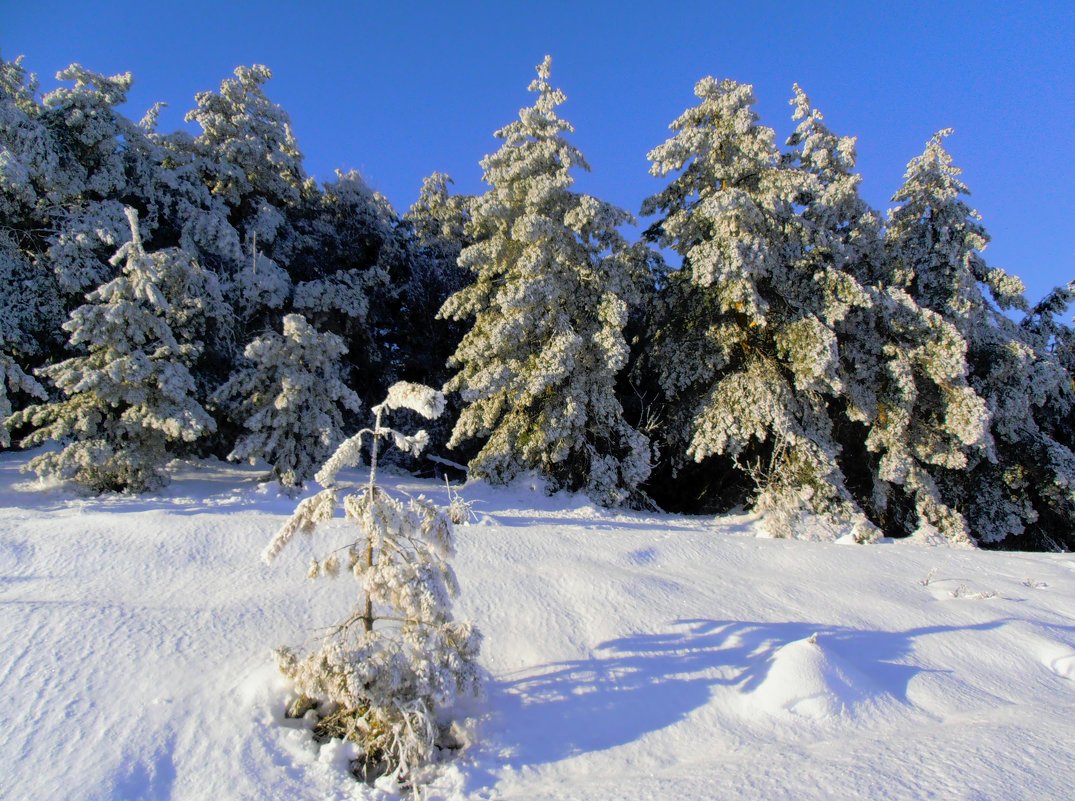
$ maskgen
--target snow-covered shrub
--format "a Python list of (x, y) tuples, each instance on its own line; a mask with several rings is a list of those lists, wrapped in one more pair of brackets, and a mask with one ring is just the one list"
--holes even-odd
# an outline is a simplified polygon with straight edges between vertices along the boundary
[(62, 449), (43, 453), (30, 461), (27, 467), (42, 475), (72, 480), (93, 492), (154, 489), (167, 481), (160, 469), (174, 456), (172, 444), (192, 441), (216, 428), (213, 420), (196, 400), (196, 386), (187, 365), (199, 354), (200, 345), (177, 337), (169, 322), (174, 310), (190, 306), (189, 299), (170, 295), (170, 288), (205, 284), (186, 279), (202, 269), (177, 248), (147, 253), (142, 244), (136, 211), (127, 209), (132, 238), (113, 257), (114, 264), (125, 262), (122, 274), (85, 296), (88, 302), (74, 311), (64, 326), (73, 347), (89, 351), (40, 370), (65, 396), (53, 402), (31, 406), (12, 416), (10, 427), (29, 425), (37, 428), (21, 442), (23, 448), (53, 441), (61, 443)]
[(426, 442), (424, 431), (409, 436), (382, 425), (387, 412), (406, 407), (432, 420), (444, 410), (443, 395), (427, 387), (400, 381), (389, 390), (388, 398), (374, 409), (375, 423), (344, 442), (316, 475), (324, 490), (301, 502), (263, 554), (270, 562), (297, 532), (311, 533), (319, 523), (332, 519), (344, 490), (336, 481), (339, 470), (358, 464), (363, 445), (368, 443), (371, 466), (368, 484), (342, 498), (345, 515), (355, 526), (356, 539), (310, 565), (309, 577), (335, 577), (347, 571), (360, 583), (358, 602), (349, 617), (331, 628), (319, 647), (304, 656), (287, 647), (276, 651), (281, 671), (293, 681), (298, 696), (289, 713), (299, 715), (316, 706), (321, 717), (314, 733), (353, 740), (365, 754), (355, 765), (356, 775), (369, 781), (388, 772), (403, 780), (432, 758), (449, 721), (445, 718), (458, 696), (481, 690), (477, 661), (481, 636), (472, 625), (452, 619), (451, 602), (459, 588), (449, 561), (454, 551), (452, 525), (444, 512), (426, 498), (398, 498), (376, 484), (378, 448), (383, 439), (416, 454)]
[(243, 353), (247, 364), (240, 366), (215, 395), (216, 400), (226, 405), (230, 415), (245, 428), (228, 458), (239, 461), (263, 459), (271, 465), (274, 476), (284, 488), (300, 488), (343, 438), (343, 409), (358, 411), (361, 405), (358, 396), (341, 380), (340, 359), (347, 350), (340, 338), (332, 334), (319, 332), (300, 315), (292, 314), (283, 318), (283, 333), (269, 332), (250, 342)]

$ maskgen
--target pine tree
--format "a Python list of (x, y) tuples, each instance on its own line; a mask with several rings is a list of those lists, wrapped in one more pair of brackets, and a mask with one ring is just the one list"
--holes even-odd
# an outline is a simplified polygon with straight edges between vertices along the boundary
[(201, 269), (177, 248), (147, 254), (141, 242), (136, 211), (127, 210), (132, 239), (113, 256), (116, 264), (124, 263), (122, 274), (87, 295), (87, 303), (74, 311), (65, 326), (72, 347), (88, 351), (40, 370), (66, 397), (19, 411), (10, 422), (13, 427), (30, 424), (37, 429), (21, 442), (24, 448), (53, 440), (62, 443), (62, 449), (37, 455), (27, 466), (40, 475), (69, 479), (91, 491), (147, 490), (160, 486), (167, 480), (161, 469), (174, 455), (173, 444), (190, 442), (216, 427), (212, 419), (195, 399), (196, 386), (187, 367), (199, 351), (199, 345), (177, 338), (168, 320), (186, 301), (182, 297), (168, 297), (169, 289), (185, 282), (176, 278)]
[[(218, 92), (202, 92), (195, 96), (197, 107), (186, 114), (186, 120), (198, 123), (202, 130), (195, 143), (207, 158), (206, 169), (213, 193), (224, 197), (231, 208), (240, 208), (245, 202), (252, 205), (251, 211), (257, 212), (256, 198), (277, 206), (298, 202), (305, 179), (301, 152), (294, 137), (287, 113), (266, 96), (262, 86), (273, 76), (270, 69), (262, 65), (236, 67), (233, 78), (222, 81)], [(267, 245), (270, 238), (268, 229), (260, 232)]]
[(290, 298), (292, 288), (286, 265), (296, 245), (292, 219), (305, 194), (317, 189), (305, 176), (300, 152), (286, 112), (267, 97), (262, 86), (271, 78), (271, 71), (263, 65), (237, 67), (233, 78), (222, 81), (219, 91), (196, 94), (196, 108), (186, 114), (187, 122), (196, 122), (203, 131), (189, 143), (177, 138), (171, 142), (210, 194), (209, 204), (190, 209), (184, 232), (185, 245), (223, 277), (226, 294), (235, 307), (241, 328), (236, 341), (245, 341), (247, 331), (265, 328)]
[(592, 197), (570, 191), (572, 167), (588, 168), (582, 154), (563, 137), (573, 128), (555, 114), (565, 95), (549, 83), (551, 59), (546, 58), (529, 88), (538, 95), (534, 106), (520, 110), (519, 119), (495, 133), (505, 143), (481, 162), (490, 190), (474, 200), (466, 232), (474, 242), (462, 251), (459, 263), (474, 274), (474, 282), (448, 299), (440, 314), (449, 319), (475, 318), (450, 363), (461, 370), (446, 384), (446, 390), (460, 392), (465, 406), (454, 429), (450, 446), (474, 437), (486, 439), (470, 466), (474, 475), (505, 483), (523, 471), (538, 470), (551, 480), (551, 487), (585, 491), (601, 503), (623, 503), (650, 474), (647, 439), (626, 423), (615, 390), (616, 377), (627, 361), (628, 349), (622, 333), (636, 288), (626, 245), (616, 228), (632, 219), (626, 212)]
[[(72, 83), (49, 93), (43, 98), (41, 120), (50, 132), (58, 163), (50, 179), (50, 199), (58, 211), (46, 259), (67, 296), (80, 299), (85, 292), (110, 280), (117, 273), (109, 258), (126, 239), (129, 228), (124, 209), (130, 200), (145, 195), (138, 185), (137, 174), (151, 167), (138, 162), (145, 151), (139, 145), (145, 134), (116, 108), (126, 102), (133, 79), (130, 72), (107, 77), (74, 64), (56, 74), (57, 79)], [(142, 219), (143, 236), (150, 232), (153, 220)]]
[(312, 563), (309, 577), (337, 577), (343, 568), (362, 585), (357, 604), (348, 618), (330, 630), (316, 650), (303, 656), (288, 648), (277, 650), (279, 668), (293, 681), (298, 695), (288, 712), (297, 716), (316, 708), (319, 720), (314, 733), (353, 740), (364, 751), (354, 768), (357, 776), (370, 781), (387, 772), (409, 780), (432, 756), (434, 747), (441, 742), (456, 698), (463, 694), (476, 694), (481, 689), (477, 661), (482, 636), (471, 624), (452, 619), (451, 600), (460, 590), (449, 560), (454, 553), (453, 528), (447, 516), (427, 498), (398, 498), (377, 484), (378, 454), (383, 440), (416, 455), (428, 441), (424, 431), (409, 436), (383, 425), (392, 410), (408, 409), (428, 419), (437, 418), (444, 408), (444, 396), (428, 387), (402, 382), (392, 386), (384, 402), (374, 407), (375, 423), (345, 441), (316, 475), (325, 490), (303, 501), (264, 552), (266, 562), (275, 558), (297, 531), (311, 534), (318, 524), (333, 518), (342, 488), (336, 479), (340, 470), (358, 465), (365, 440), (370, 454), (370, 475), (366, 486), (342, 499), (346, 517), (357, 530), (355, 541)]
[(776, 528), (792, 523), (799, 506), (857, 525), (863, 537), (869, 527), (853, 502), (837, 463), (838, 448), (828, 413), (828, 403), (842, 392), (836, 325), (852, 306), (867, 303), (864, 291), (850, 274), (812, 264), (795, 209), (803, 175), (783, 167), (772, 130), (758, 123), (751, 86), (706, 77), (694, 89), (701, 102), (673, 121), (674, 136), (649, 154), (654, 176), (679, 173), (665, 189), (643, 203), (643, 215), (661, 214), (647, 234), (662, 247), (673, 249), (683, 258), (682, 268), (668, 276), (647, 362), (655, 368), (667, 405), (669, 443), (673, 461), (732, 458), (749, 473), (756, 492), (755, 508), (776, 512)]
[(340, 338), (330, 333), (320, 333), (299, 314), (284, 316), (282, 335), (270, 332), (253, 340), (244, 351), (246, 361), (216, 393), (215, 398), (244, 429), (228, 458), (235, 460), (263, 459), (271, 465), (273, 475), (284, 488), (299, 489), (343, 439), (344, 408), (357, 412), (361, 405), (357, 395), (344, 384), (340, 375), (340, 357), (348, 351)]
[(470, 197), (450, 194), (451, 178), (443, 173), (434, 173), (423, 181), (418, 199), (402, 219), (409, 228), (409, 277), (402, 290), (402, 330), (405, 340), (403, 360), (407, 371), (415, 373), (410, 378), (435, 386), (443, 385), (451, 376), (446, 363), (459, 345), (465, 329), (459, 322), (437, 318), (437, 313), (449, 297), (465, 288), (470, 282), (470, 274), (458, 265), (459, 256), (466, 245), (471, 244), (465, 232), (469, 217)]
[(404, 258), (397, 214), (384, 196), (372, 189), (357, 171), (337, 172), (335, 179), (325, 183), (318, 194), (307, 193), (295, 225), (297, 246), (287, 266), (296, 282), (292, 306), (320, 330), (333, 332), (347, 341), (349, 352), (347, 358), (356, 380), (354, 388), (366, 402), (372, 403), (384, 395), (392, 365), (396, 300)]
[(943, 502), (933, 474), (936, 468), (959, 469), (967, 465), (967, 454), (988, 451), (988, 416), (985, 405), (967, 384), (966, 346), (956, 330), (936, 314), (918, 306), (901, 288), (881, 286), (886, 266), (881, 218), (858, 195), (859, 176), (853, 172), (855, 162), (854, 139), (834, 135), (798, 85), (792, 103), (798, 125), (787, 143), (795, 149), (785, 158), (802, 176), (797, 204), (804, 245), (800, 270), (836, 291), (826, 304), (839, 342), (840, 395), (830, 409), (841, 447), (840, 464), (854, 486), (857, 499), (874, 521), (890, 534), (907, 533), (924, 522), (936, 527), (952, 542), (969, 543), (968, 532), (962, 516)]
[[(4, 293), (0, 306), (9, 345), (16, 343), (23, 357), (39, 360), (44, 352), (61, 344), (56, 335), (67, 315), (66, 300), (71, 291), (85, 291), (113, 273), (106, 260), (123, 238), (123, 215), (119, 213), (119, 238), (113, 237), (112, 224), (94, 213), (102, 206), (100, 193), (122, 179), (122, 165), (114, 160), (116, 124), (111, 105), (124, 98), (124, 75), (109, 79), (94, 76), (107, 88), (97, 92), (92, 81), (78, 81), (75, 89), (59, 89), (39, 102), (37, 77), (27, 75), (19, 58), (12, 62), (0, 61), (0, 221), (0, 282), (16, 291)], [(87, 216), (97, 218), (98, 228), (87, 228), (78, 221)], [(73, 67), (58, 74), (61, 79), (70, 78)], [(79, 228), (81, 235), (65, 234), (67, 228)]]
[(945, 129), (930, 139), (923, 154), (909, 163), (904, 183), (893, 199), (902, 205), (891, 211), (886, 239), (891, 259), (889, 282), (906, 289), (918, 304), (941, 315), (966, 340), (971, 384), (988, 405), (995, 449), (945, 477), (943, 489), (950, 505), (963, 509), (974, 536), (981, 542), (1040, 547), (1071, 547), (1075, 525), (1075, 456), (1055, 426), (1056, 414), (1047, 410), (1071, 408), (1071, 378), (1058, 359), (1002, 312), (1012, 309), (1028, 310), (1021, 281), (999, 269), (988, 267), (980, 253), (989, 240), (978, 214), (962, 200), (968, 191), (942, 142), (950, 131)]

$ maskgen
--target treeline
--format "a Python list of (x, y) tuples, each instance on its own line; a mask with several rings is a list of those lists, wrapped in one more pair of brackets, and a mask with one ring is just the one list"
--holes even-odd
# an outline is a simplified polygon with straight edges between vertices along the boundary
[[(572, 189), (572, 170), (588, 168), (557, 111), (565, 96), (551, 84), (548, 58), (530, 87), (536, 101), (496, 134), (502, 146), (481, 162), (488, 191), (478, 196), (453, 195), (446, 175), (427, 178), (415, 205), (401, 216), (353, 171), (321, 184), (308, 177), (286, 113), (265, 95), (266, 67), (241, 67), (214, 92), (199, 93), (187, 118), (201, 133), (158, 132), (156, 106), (138, 123), (120, 114), (132, 77), (103, 76), (74, 65), (57, 76), (70, 85), (41, 96), (19, 60), (0, 63), (0, 399), (2, 445), (53, 443), (30, 462), (39, 473), (74, 481), (94, 492), (159, 487), (170, 458), (208, 456), (266, 460), (284, 487), (300, 487), (396, 380), (420, 382), (449, 391), (450, 421), (430, 431), (435, 452), (497, 482), (534, 470), (556, 488), (584, 491), (599, 502), (711, 513), (745, 505), (760, 510), (776, 535), (810, 534), (821, 520), (864, 541), (919, 532), (956, 542), (1058, 550), (1075, 545), (1075, 463), (1072, 330), (1060, 319), (1074, 295), (1068, 285), (1030, 307), (1020, 281), (981, 259), (987, 235), (938, 133), (911, 162), (887, 219), (860, 198), (853, 139), (832, 133), (798, 86), (792, 101), (797, 128), (782, 148), (756, 115), (750, 86), (705, 78), (696, 87), (698, 103), (673, 122), (673, 136), (648, 155), (663, 188), (640, 207), (649, 225), (640, 242), (622, 236), (632, 214)], [(683, 264), (669, 270), (660, 252), (676, 252)]]

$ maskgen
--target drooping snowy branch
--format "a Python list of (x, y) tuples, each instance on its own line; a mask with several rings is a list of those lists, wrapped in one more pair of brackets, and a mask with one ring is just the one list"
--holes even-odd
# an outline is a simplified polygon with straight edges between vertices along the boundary
[[(319, 728), (322, 735), (344, 737), (354, 741), (365, 751), (360, 773), (371, 780), (384, 771), (408, 777), (431, 758), (443, 718), (459, 694), (479, 692), (480, 682), (476, 661), (482, 637), (472, 625), (453, 621), (450, 603), (460, 590), (449, 560), (454, 553), (452, 524), (443, 511), (423, 497), (400, 500), (375, 484), (373, 468), (369, 484), (343, 498), (343, 509), (359, 535), (346, 549), (348, 570), (362, 587), (360, 602), (346, 619), (330, 629), (319, 648), (303, 657), (286, 648), (278, 650), (278, 664), (300, 693), (300, 713), (314, 705), (322, 710)], [(319, 480), (330, 487), (302, 502), (263, 554), (267, 561), (276, 556), (298, 530), (307, 533), (332, 516), (337, 504), (336, 473), (345, 466), (357, 464), (364, 438), (368, 436), (374, 469), (377, 442), (388, 436), (410, 448), (421, 436), (407, 436), (381, 425), (383, 416), (389, 409), (408, 408), (438, 413), (444, 399), (431, 388), (413, 384), (396, 384), (375, 411), (376, 425), (346, 440), (318, 473)], [(311, 578), (340, 576), (339, 548), (322, 560), (315, 560), (307, 573)]]

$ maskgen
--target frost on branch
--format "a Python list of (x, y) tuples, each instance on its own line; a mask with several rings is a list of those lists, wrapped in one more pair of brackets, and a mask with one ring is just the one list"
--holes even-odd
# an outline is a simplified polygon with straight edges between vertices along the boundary
[(262, 553), (262, 559), (267, 563), (271, 563), (296, 533), (311, 534), (319, 523), (331, 519), (338, 505), (338, 498), (336, 488), (328, 488), (300, 502), (295, 511)]
[(457, 697), (481, 691), (477, 660), (482, 636), (471, 624), (453, 620), (450, 603), (460, 590), (449, 561), (454, 553), (453, 525), (444, 512), (426, 498), (396, 498), (375, 483), (379, 442), (389, 439), (416, 448), (422, 434), (408, 436), (381, 425), (388, 409), (417, 407), (434, 413), (444, 405), (442, 396), (430, 388), (412, 384), (396, 384), (385, 401), (375, 407), (375, 424), (344, 442), (317, 475), (327, 489), (303, 502), (263, 553), (267, 561), (275, 557), (296, 532), (312, 533), (318, 523), (331, 518), (340, 500), (335, 482), (338, 471), (359, 462), (364, 437), (369, 442), (371, 469), (368, 484), (343, 498), (344, 515), (351, 523), (353, 540), (310, 565), (309, 578), (341, 576), (343, 565), (360, 586), (358, 601), (348, 618), (333, 627), (314, 651), (302, 655), (287, 647), (277, 650), (279, 669), (293, 681), (298, 698), (289, 711), (299, 715), (312, 708), (318, 709), (317, 736), (349, 738), (361, 748), (364, 755), (352, 765), (355, 776), (370, 781), (386, 773), (409, 779), (430, 760), (448, 723)]
[(382, 405), (386, 410), (409, 409), (430, 420), (438, 418), (444, 412), (445, 400), (442, 393), (424, 385), (404, 381), (395, 383), (389, 390), (388, 394)]

